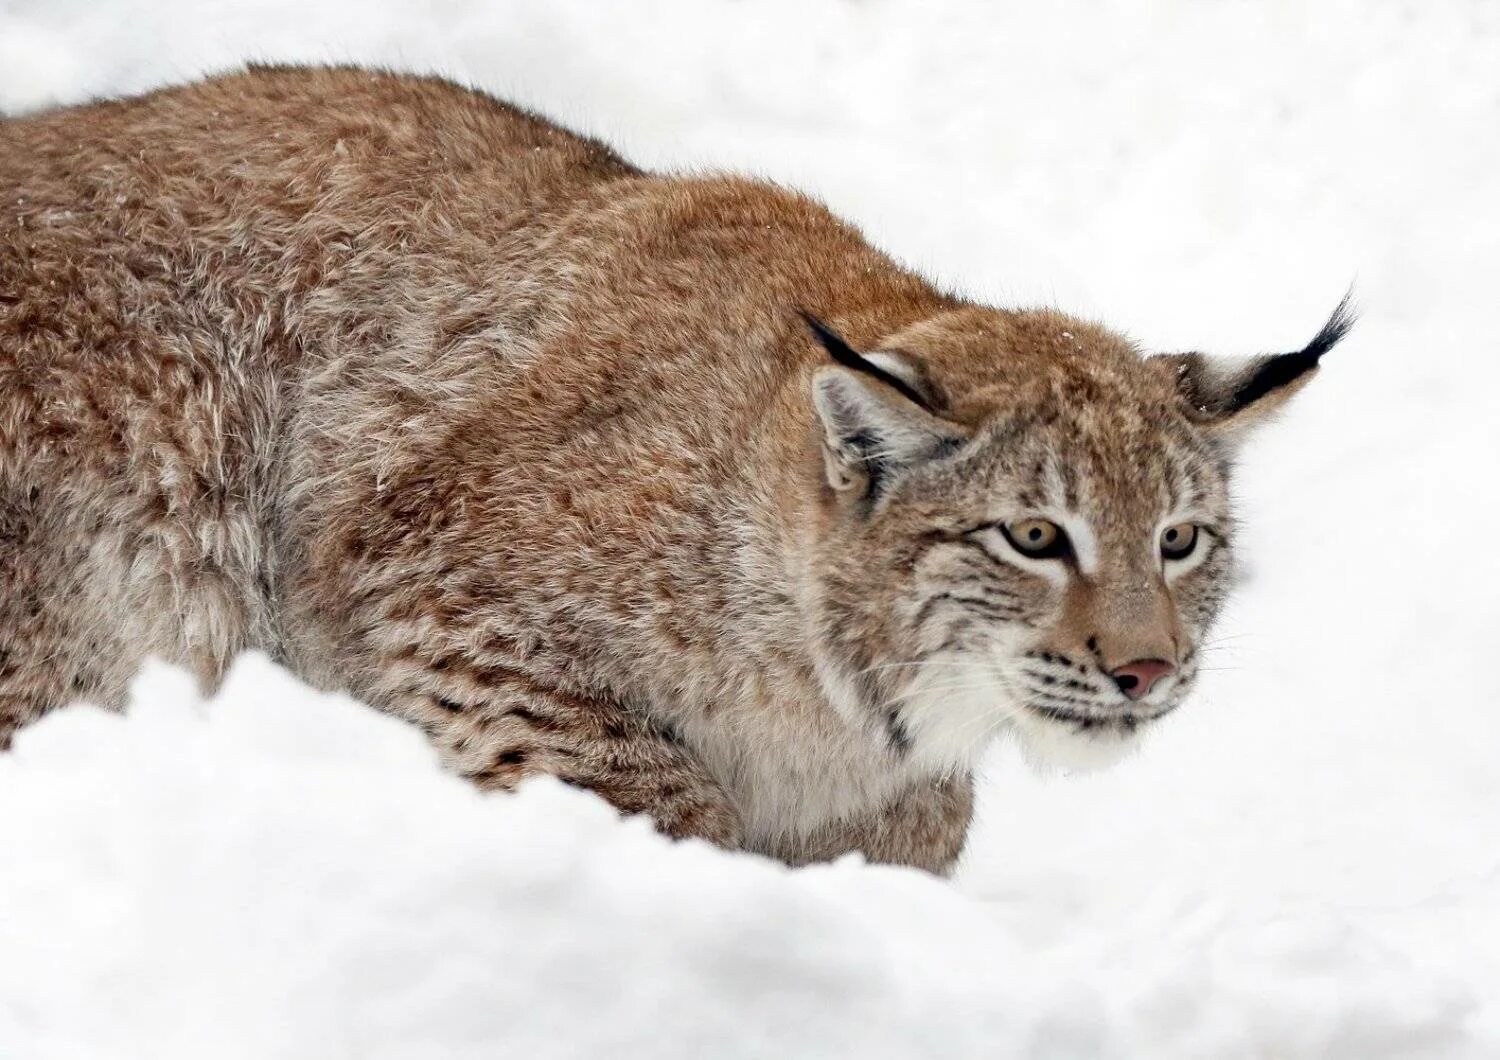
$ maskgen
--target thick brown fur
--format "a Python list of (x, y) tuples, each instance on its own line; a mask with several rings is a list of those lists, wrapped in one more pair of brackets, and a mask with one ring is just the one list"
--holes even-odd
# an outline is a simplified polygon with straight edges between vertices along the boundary
[[(320, 687), (342, 689), (422, 727), (463, 775), (498, 790), (540, 771), (589, 788), (678, 836), (698, 836), (801, 863), (858, 849), (873, 859), (948, 870), (968, 828), (972, 754), (1010, 720), (1067, 740), (1116, 739), (1177, 703), (1228, 575), (1227, 422), (1243, 411), (1198, 400), (1220, 378), (1189, 358), (1146, 360), (1110, 333), (1051, 312), (1015, 313), (964, 305), (897, 266), (813, 200), (759, 182), (644, 174), (601, 145), (445, 81), (345, 69), (258, 68), (134, 100), (102, 103), (0, 122), (0, 746), (20, 725), (74, 698), (118, 705), (139, 662), (152, 653), (191, 667), (210, 688), (237, 652), (260, 648)], [(1007, 554), (993, 527), (1043, 506), (1092, 513), (1095, 563), (1063, 578)], [(1155, 524), (1173, 503), (1213, 528), (1216, 548), (1180, 579), (1162, 573)], [(929, 396), (923, 403), (830, 360), (799, 315), (809, 311)], [(1137, 715), (1109, 682), (1109, 668), (1149, 654), (1180, 667), (1174, 689)], [(942, 665), (966, 676), (962, 689), (935, 679)]]

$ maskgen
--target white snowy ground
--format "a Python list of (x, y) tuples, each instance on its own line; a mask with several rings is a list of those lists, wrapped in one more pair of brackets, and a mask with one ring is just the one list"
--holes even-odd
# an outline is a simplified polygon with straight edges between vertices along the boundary
[(1500, 705), (1491, 671), (1499, 646), (1500, 344), (1493, 315), (1500, 268), (1500, 7), (1471, 2), (957, 4), (908, 0), (533, 2), (0, 0), (0, 108), (18, 109), (176, 81), (247, 58), (356, 59), (455, 74), (604, 135), (646, 164), (745, 168), (819, 192), (885, 246), (942, 280), (999, 303), (1051, 302), (1122, 326), (1149, 348), (1247, 352), (1300, 346), (1352, 280), (1364, 321), (1292, 412), (1246, 455), (1241, 481), (1248, 577), (1200, 696), (1134, 759), (1102, 776), (1040, 778), (1000, 747), (983, 788), (981, 819), (956, 885), (852, 862), (800, 872), (659, 839), (580, 794), (538, 783), (514, 798), (483, 798), (439, 773), (416, 735), (359, 707), (312, 695), (253, 658), (204, 706), (169, 671), (148, 674), (127, 719), (74, 708), (39, 724), (0, 765), (0, 1058), (52, 1058), (863, 1057), (1347, 1057), (1500, 1055)]

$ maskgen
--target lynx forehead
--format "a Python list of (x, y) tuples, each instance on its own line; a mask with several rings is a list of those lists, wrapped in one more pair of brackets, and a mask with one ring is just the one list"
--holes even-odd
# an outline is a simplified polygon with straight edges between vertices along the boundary
[(662, 829), (805, 863), (851, 851), (944, 872), (959, 855), (970, 814), (970, 765), (995, 734), (1014, 731), (1037, 754), (1074, 759), (1112, 753), (1186, 696), (1231, 568), (1228, 466), (1244, 435), (1302, 385), (1349, 325), (1343, 307), (1303, 351), (1224, 363), (1193, 354), (1145, 356), (1108, 330), (1052, 312), (988, 309), (943, 294), (888, 259), (814, 201), (759, 182), (646, 174), (598, 143), (448, 82), (346, 69), (260, 68), (149, 96), (0, 121), (0, 747), (20, 725), (74, 698), (115, 705), (144, 655), (178, 660), (212, 686), (236, 652), (259, 648), (319, 686), (346, 690), (425, 729), (456, 771), (493, 790), (547, 772), (655, 819)]

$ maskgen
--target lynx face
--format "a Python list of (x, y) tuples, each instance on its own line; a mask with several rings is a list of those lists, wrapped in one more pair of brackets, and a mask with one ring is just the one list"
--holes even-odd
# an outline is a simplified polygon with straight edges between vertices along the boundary
[(861, 356), (815, 320), (815, 332), (839, 363), (816, 374), (812, 395), (823, 431), (825, 473), (834, 508), (823, 539), (821, 643), (826, 681), (898, 755), (939, 770), (967, 765), (999, 731), (1013, 731), (1029, 751), (1046, 760), (1080, 765), (1116, 756), (1150, 723), (1178, 707), (1194, 686), (1206, 635), (1231, 583), (1233, 530), (1228, 489), (1230, 457), (1245, 428), (1264, 417), (1311, 377), (1319, 358), (1350, 326), (1344, 305), (1315, 340), (1297, 353), (1219, 365), (1193, 354), (1142, 359), (1120, 338), (1051, 313), (932, 322), (890, 340), (882, 352)]

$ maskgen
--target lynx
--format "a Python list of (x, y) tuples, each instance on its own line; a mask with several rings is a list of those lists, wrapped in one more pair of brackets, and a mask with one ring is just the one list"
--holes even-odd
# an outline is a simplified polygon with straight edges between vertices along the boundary
[(1306, 383), (1351, 322), (1344, 305), (1302, 351), (1229, 362), (1188, 354), (1146, 356), (1105, 328), (1055, 312), (989, 309), (933, 289), (808, 197), (753, 180), (644, 173), (599, 143), (445, 80), (345, 69), (256, 68), (127, 101), (94, 103), (0, 122), (0, 746), (22, 725), (73, 699), (117, 706), (145, 656), (179, 662), (211, 688), (238, 652), (262, 650), (319, 688), (342, 690), (424, 729), (454, 771), (491, 790), (543, 773), (589, 790), (666, 831), (803, 864), (846, 853), (946, 873), (964, 846), (976, 757), (1002, 732), (1047, 757), (1114, 755), (1187, 696), (1231, 575), (1230, 463), (1245, 434)]

